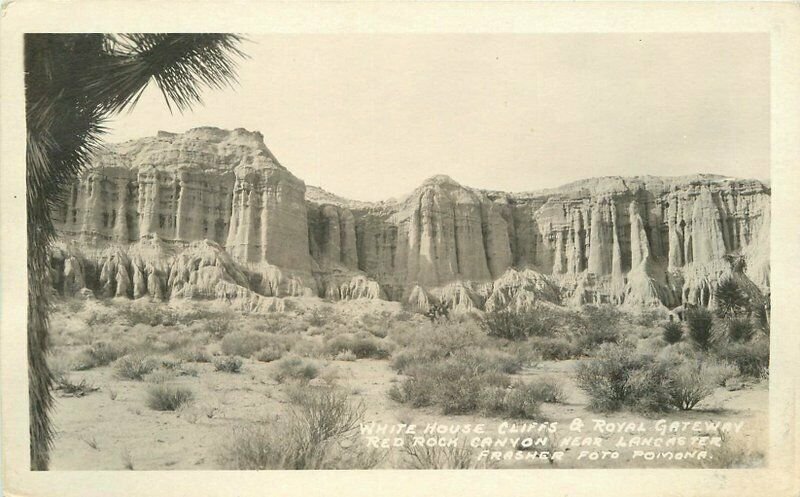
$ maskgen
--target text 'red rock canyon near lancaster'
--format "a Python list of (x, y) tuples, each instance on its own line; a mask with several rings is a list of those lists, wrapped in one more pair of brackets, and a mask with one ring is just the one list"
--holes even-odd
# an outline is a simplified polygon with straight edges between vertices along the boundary
[(198, 127), (183, 134), (161, 132), (156, 136), (108, 146), (68, 191), (53, 219), (60, 236), (52, 257), (53, 286), (61, 293), (137, 299), (220, 299), (249, 312), (281, 310), (292, 301), (284, 297), (314, 296), (335, 300), (363, 298), (399, 301), (420, 310), (435, 302), (445, 302), (454, 310), (517, 308), (540, 302), (559, 304), (606, 303), (634, 306), (712, 305), (714, 285), (731, 276), (756, 291), (769, 291), (770, 187), (759, 181), (710, 175), (682, 177), (607, 177), (582, 180), (557, 188), (520, 194), (464, 187), (445, 175), (430, 177), (404, 199), (373, 203), (347, 200), (305, 184), (277, 161), (258, 132)]

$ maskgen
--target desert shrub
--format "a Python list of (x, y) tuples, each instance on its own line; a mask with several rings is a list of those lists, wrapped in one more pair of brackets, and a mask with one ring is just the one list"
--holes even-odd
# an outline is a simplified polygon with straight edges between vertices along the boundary
[(752, 338), (755, 332), (754, 326), (750, 320), (746, 318), (730, 318), (726, 324), (726, 331), (729, 339), (734, 342), (747, 342)]
[(269, 336), (263, 333), (248, 331), (234, 331), (225, 335), (221, 342), (221, 349), (224, 354), (234, 356), (249, 357), (269, 344)]
[(231, 331), (232, 325), (232, 316), (227, 316), (224, 315), (213, 317), (207, 320), (205, 330), (212, 336), (217, 339), (223, 338)]
[(320, 368), (316, 362), (292, 355), (283, 358), (275, 362), (275, 369), (272, 376), (277, 382), (282, 383), (287, 380), (291, 380), (308, 381), (317, 377), (320, 373)]
[(740, 286), (732, 277), (721, 281), (714, 292), (715, 312), (719, 318), (733, 318), (744, 314), (749, 313), (749, 299)]
[(603, 346), (594, 358), (578, 366), (576, 378), (579, 387), (589, 394), (591, 410), (613, 411), (625, 408), (641, 412), (661, 412), (672, 409), (689, 410), (736, 373), (734, 367), (678, 345), (670, 346), (657, 355), (638, 353), (628, 344)]
[[(637, 395), (645, 395), (649, 397), (654, 395), (663, 394), (663, 389), (658, 389), (662, 371), (653, 368), (653, 358), (636, 353), (632, 346), (627, 344), (602, 344), (594, 357), (577, 365), (576, 380), (579, 387), (587, 393), (590, 399), (589, 405), (590, 409), (600, 411), (615, 411), (625, 407), (636, 408), (640, 400)], [(646, 406), (651, 408), (655, 404), (668, 402), (664, 398), (653, 400), (649, 398), (643, 400)]]
[(582, 308), (581, 315), (570, 323), (577, 351), (582, 354), (590, 354), (603, 344), (608, 343), (617, 343), (623, 338), (619, 330), (623, 314), (612, 305), (602, 305), (598, 306), (588, 305)]
[(489, 464), (486, 459), (480, 460), (475, 456), (475, 450), (469, 446), (465, 440), (461, 440), (454, 446), (444, 446), (415, 443), (412, 436), (407, 435), (401, 451), (406, 455), (407, 466), (412, 469), (469, 469), (486, 468)]
[(179, 317), (174, 309), (165, 306), (157, 305), (142, 305), (138, 303), (133, 303), (128, 305), (122, 306), (118, 309), (119, 316), (132, 326), (143, 324), (151, 327), (162, 326), (173, 326), (178, 323)]
[(115, 373), (119, 378), (141, 381), (144, 376), (152, 372), (158, 365), (157, 361), (153, 358), (143, 354), (137, 353), (124, 356), (115, 362)]
[(378, 339), (371, 335), (367, 335), (339, 334), (328, 339), (325, 344), (325, 350), (328, 355), (335, 356), (345, 351), (350, 351), (358, 358), (372, 358), (381, 359), (389, 356), (389, 352), (384, 345), (383, 340)]
[(76, 370), (86, 370), (101, 366), (107, 365), (121, 357), (127, 352), (127, 348), (123, 345), (104, 342), (96, 342), (82, 351), (75, 359), (73, 368)]
[(674, 344), (680, 342), (683, 336), (683, 328), (681, 323), (676, 321), (670, 321), (662, 324), (662, 337), (667, 344)]
[(281, 358), (285, 351), (282, 347), (268, 346), (258, 351), (255, 355), (255, 359), (261, 362), (270, 362), (275, 361)]
[(83, 379), (78, 383), (74, 383), (68, 375), (62, 375), (55, 378), (53, 389), (60, 392), (60, 396), (71, 397), (82, 397), (92, 392), (99, 390), (99, 388)]
[(166, 350), (172, 352), (184, 349), (187, 346), (192, 342), (192, 334), (185, 331), (173, 331), (168, 333), (164, 334), (159, 337), (160, 341), (164, 344)]
[(147, 388), (147, 404), (151, 409), (159, 411), (174, 411), (191, 401), (194, 397), (193, 392), (189, 389), (185, 387), (173, 385), (166, 383), (154, 383)]
[(689, 337), (696, 346), (702, 350), (707, 350), (711, 344), (713, 335), (713, 318), (711, 312), (705, 308), (700, 307), (689, 309), (686, 314), (686, 320), (689, 331)]
[(503, 408), (502, 415), (512, 418), (533, 419), (543, 419), (540, 411), (541, 403), (530, 390), (528, 385), (520, 385), (507, 389), (503, 403)]
[(686, 359), (680, 362), (677, 366), (670, 370), (672, 407), (682, 410), (691, 410), (702, 400), (712, 394), (715, 388), (724, 384), (726, 380), (734, 376), (738, 373), (735, 367), (723, 362)]
[(199, 345), (194, 345), (196, 346), (186, 348), (178, 352), (178, 357), (185, 361), (190, 362), (203, 363), (207, 363), (211, 362), (211, 358), (206, 350), (205, 346)]
[(566, 395), (562, 382), (556, 378), (552, 377), (542, 377), (534, 380), (527, 384), (521, 385), (520, 390), (524, 391), (526, 395), (530, 396), (540, 402), (551, 403), (563, 403), (566, 399)]
[(737, 367), (738, 370), (741, 375), (754, 378), (763, 378), (768, 376), (770, 355), (768, 340), (755, 340), (747, 344), (741, 343), (731, 343), (720, 346), (715, 352), (719, 358)]
[(580, 353), (576, 346), (566, 338), (560, 337), (548, 338), (535, 339), (534, 344), (534, 348), (540, 355), (543, 360), (566, 360), (574, 357)]
[(667, 312), (663, 309), (644, 309), (637, 315), (634, 321), (637, 325), (647, 328), (651, 328), (667, 317)]
[(352, 351), (348, 350), (343, 350), (345, 351), (340, 352), (335, 356), (335, 360), (353, 362), (351, 361), (356, 361), (357, 357)]
[(486, 312), (479, 322), (488, 335), (514, 341), (523, 340), (532, 336), (548, 336), (552, 334), (555, 326), (554, 318), (548, 315), (546, 311), (536, 308), (516, 311), (507, 309)]
[(450, 310), (450, 305), (446, 302), (441, 302), (437, 303), (432, 303), (429, 307), (423, 314), (432, 322), (446, 320), (449, 318)]
[(381, 457), (377, 451), (367, 449), (359, 440), (358, 427), (363, 420), (364, 408), (362, 403), (351, 400), (346, 392), (332, 388), (315, 388), (290, 391), (290, 406), (287, 415), (269, 425), (252, 425), (235, 428), (228, 442), (222, 446), (217, 458), (223, 467), (230, 469), (249, 470), (278, 469), (368, 469), (380, 462)]
[(224, 356), (222, 357), (215, 358), (213, 362), (215, 371), (225, 372), (230, 373), (237, 373), (241, 372), (241, 368), (243, 364), (243, 362), (241, 358), (237, 356)]
[(415, 362), (409, 365), (406, 372), (408, 376), (400, 385), (395, 385), (389, 392), (390, 398), (399, 402), (409, 404), (414, 407), (420, 407), (437, 404), (445, 414), (462, 414), (476, 411), (481, 405), (482, 392), (487, 388), (500, 386), (505, 387), (510, 384), (508, 377), (493, 366), (485, 363), (475, 354), (462, 353), (454, 356), (423, 362)]

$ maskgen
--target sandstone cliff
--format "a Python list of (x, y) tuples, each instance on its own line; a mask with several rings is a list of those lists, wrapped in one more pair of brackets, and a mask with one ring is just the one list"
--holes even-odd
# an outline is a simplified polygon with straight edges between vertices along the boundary
[(460, 311), (526, 306), (538, 300), (564, 304), (604, 303), (674, 307), (687, 302), (710, 305), (716, 282), (732, 273), (731, 257), (745, 261), (745, 278), (762, 291), (769, 288), (770, 188), (757, 181), (702, 175), (680, 178), (640, 177), (590, 179), (539, 192), (507, 193), (466, 188), (447, 176), (433, 176), (402, 200), (377, 203), (353, 202), (305, 185), (277, 162), (258, 133), (200, 128), (181, 134), (161, 133), (157, 136), (110, 146), (69, 190), (63, 205), (53, 216), (62, 239), (53, 252), (54, 285), (68, 295), (87, 288), (101, 296), (135, 298), (218, 298), (251, 310), (279, 310), (281, 297), (305, 295), (334, 299), (366, 298), (400, 300), (420, 309), (443, 299)]

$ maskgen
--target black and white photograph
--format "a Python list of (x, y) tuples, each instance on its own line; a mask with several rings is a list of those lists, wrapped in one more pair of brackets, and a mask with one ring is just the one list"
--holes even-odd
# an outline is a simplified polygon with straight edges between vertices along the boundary
[(24, 219), (3, 218), (4, 238), (25, 224), (28, 238), (15, 264), (26, 258), (26, 283), (17, 280), (16, 306), (27, 307), (26, 332), (14, 330), (15, 351), (26, 350), (27, 408), (28, 472), (114, 471), (153, 472), (261, 471), (265, 478), (284, 470), (474, 470), (483, 475), (568, 470), (767, 470), (776, 468), (771, 358), (773, 301), (772, 232), (775, 129), (774, 48), (769, 32), (258, 32), (234, 31), (70, 32), (22, 32), (24, 89), (24, 188)]

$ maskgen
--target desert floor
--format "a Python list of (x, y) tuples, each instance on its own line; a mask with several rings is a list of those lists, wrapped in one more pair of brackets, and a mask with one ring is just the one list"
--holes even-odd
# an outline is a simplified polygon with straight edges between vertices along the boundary
[[(240, 373), (216, 371), (212, 363), (184, 361), (191, 374), (176, 374), (169, 381), (190, 388), (194, 395), (193, 402), (175, 411), (157, 411), (146, 406), (146, 391), (151, 382), (119, 378), (112, 363), (83, 370), (72, 370), (65, 373), (73, 385), (82, 383), (98, 389), (76, 397), (57, 390), (54, 422), (58, 432), (52, 456), (51, 470), (115, 470), (220, 469), (216, 452), (230, 438), (232, 430), (244, 423), (268, 422), (287, 409), (287, 383), (273, 379), (277, 363), (244, 358)], [(740, 431), (732, 435), (737, 450), (752, 455), (751, 464), (760, 464), (767, 445), (768, 380), (741, 381), (717, 389), (693, 409), (646, 416), (625, 411), (603, 414), (587, 410), (587, 395), (577, 387), (573, 372), (580, 359), (558, 361), (540, 360), (511, 376), (527, 383), (543, 376), (560, 379), (566, 399), (560, 403), (544, 403), (541, 409), (546, 419), (559, 425), (554, 444), (565, 441), (570, 423), (577, 417), (589, 424), (594, 418), (617, 423), (643, 423), (648, 430), (636, 436), (659, 436), (653, 429), (656, 420), (683, 421), (743, 422)], [(502, 422), (525, 421), (475, 415), (443, 415), (436, 406), (413, 408), (390, 399), (386, 392), (403, 378), (386, 359), (339, 360), (320, 357), (322, 383), (339, 385), (365, 406), (364, 421), (389, 424), (405, 423), (420, 426), (435, 422), (444, 425), (485, 424), (487, 436), (495, 436)], [(146, 332), (148, 326), (120, 321), (113, 312), (114, 304), (60, 302), (53, 321), (54, 363), (66, 363), (93, 341)], [(640, 457), (633, 459), (633, 450), (620, 449), (618, 459), (578, 459), (579, 453), (592, 447), (569, 447), (561, 447), (566, 455), (555, 464), (546, 459), (496, 462), (489, 467), (510, 468), (703, 467), (697, 461), (648, 461)], [(391, 448), (377, 468), (407, 468), (401, 451)], [(603, 437), (603, 444), (611, 444), (621, 433), (590, 433), (579, 438)], [(347, 316), (370, 311), (368, 305), (340, 307)], [(204, 337), (210, 354), (219, 354), (214, 338)], [(687, 435), (714, 435), (713, 430), (704, 429)], [(258, 322), (259, 316), (250, 316), (247, 323)], [(168, 328), (154, 326), (155, 333)], [(191, 328), (192, 323), (181, 323), (182, 327)], [(319, 335), (308, 340), (322, 340)]]

